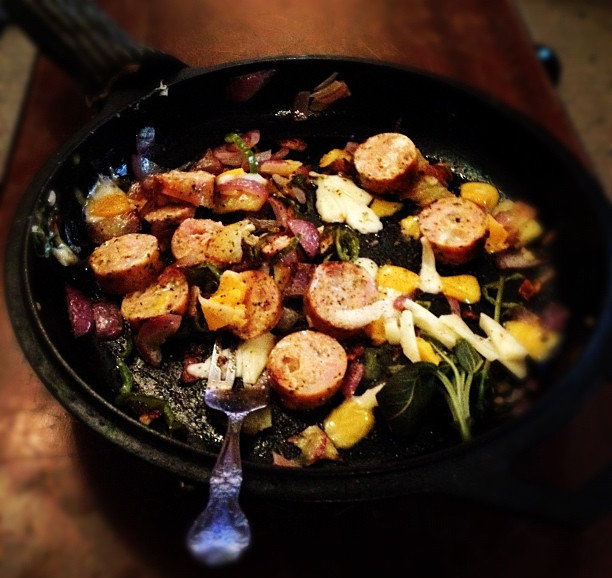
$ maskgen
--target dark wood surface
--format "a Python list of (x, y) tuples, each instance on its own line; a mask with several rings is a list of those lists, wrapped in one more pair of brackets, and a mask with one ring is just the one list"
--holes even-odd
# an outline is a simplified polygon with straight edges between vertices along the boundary
[[(246, 502), (253, 520), (254, 544), (240, 564), (217, 571), (200, 567), (190, 559), (183, 546), (184, 533), (206, 498), (205, 489), (185, 487), (173, 478), (124, 454), (73, 420), (46, 391), (26, 361), (13, 335), (4, 298), (0, 313), (0, 574), (4, 578), (150, 578), (217, 575), (291, 577), (318, 575), (350, 576), (356, 572), (407, 576), (604, 578), (612, 574), (612, 516), (606, 514), (585, 527), (573, 528), (476, 504), (430, 496), (412, 497), (390, 504), (354, 505), (330, 509)], [(525, 113), (557, 137), (588, 166), (588, 160), (559, 99), (536, 58), (527, 32), (511, 0), (331, 0), (222, 2), (215, 0), (104, 0), (99, 3), (137, 40), (159, 48), (194, 66), (206, 66), (261, 56), (304, 53), (359, 56), (396, 62), (440, 74), (482, 90)], [(0, 247), (4, 256), (6, 233), (21, 194), (44, 161), (92, 114), (76, 84), (43, 57), (37, 60), (1, 197)], [(579, 484), (612, 460), (612, 393), (609, 384), (599, 389), (573, 419), (524, 459), (536, 476), (571, 487)]]

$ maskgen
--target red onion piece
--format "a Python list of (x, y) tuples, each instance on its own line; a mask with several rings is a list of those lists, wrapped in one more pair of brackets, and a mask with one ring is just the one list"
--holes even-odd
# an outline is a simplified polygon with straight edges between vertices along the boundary
[(304, 254), (299, 246), (295, 246), (294, 248), (287, 253), (279, 257), (275, 262), (278, 265), (291, 267), (296, 265), (301, 262), (304, 258)]
[(241, 167), (244, 161), (244, 157), (243, 153), (232, 145), (228, 144), (213, 149), (213, 155), (217, 160), (227, 167)]
[(551, 302), (545, 307), (540, 316), (542, 325), (550, 331), (561, 332), (566, 328), (570, 315), (570, 311), (563, 305), (557, 302)]
[(182, 320), (182, 316), (174, 314), (164, 314), (149, 319), (143, 323), (136, 336), (134, 342), (137, 349), (143, 361), (155, 367), (160, 367), (162, 359), (161, 345), (172, 335), (178, 331)]
[(275, 73), (275, 69), (268, 69), (238, 76), (232, 79), (228, 84), (226, 90), (226, 94), (229, 100), (233, 102), (245, 102), (249, 100), (263, 88), (269, 81)]
[[(230, 167), (242, 167), (245, 161), (245, 155), (234, 143), (227, 143), (216, 147), (212, 151), (213, 155), (223, 164)], [(261, 135), (259, 130), (255, 129), (239, 135), (247, 148), (253, 148), (258, 144)]]
[(304, 295), (309, 284), (314, 270), (314, 264), (299, 262), (293, 268), (293, 272), (290, 282), (283, 288), (283, 296), (288, 298), (297, 297), (301, 297)]
[(124, 330), (123, 318), (119, 306), (113, 302), (107, 301), (101, 301), (93, 304), (93, 316), (95, 327), (95, 333), (98, 338), (105, 340), (115, 339), (122, 335)]
[(344, 396), (348, 398), (353, 396), (363, 377), (366, 368), (362, 362), (353, 360), (349, 362), (349, 364), (341, 385), (341, 391)]
[(200, 363), (204, 361), (201, 355), (191, 354), (185, 356), (182, 361), (182, 369), (180, 379), (181, 384), (186, 385), (197, 382), (200, 378), (191, 374), (187, 369), (191, 364)]
[(320, 235), (318, 230), (315, 225), (308, 221), (300, 219), (288, 219), (287, 224), (288, 228), (295, 236), (299, 236), (299, 242), (302, 247), (308, 256), (312, 258), (318, 253), (319, 249)]
[(257, 180), (241, 177), (237, 177), (217, 186), (217, 192), (223, 196), (234, 196), (242, 194), (246, 194), (250, 196), (258, 197), (266, 200), (269, 194), (267, 185)]
[(212, 149), (207, 149), (204, 155), (194, 164), (193, 169), (196, 170), (204, 170), (213, 174), (218, 174), (223, 172), (224, 168), (223, 164), (215, 155)]
[(280, 225), (285, 226), (290, 217), (290, 210), (285, 204), (274, 197), (268, 197), (268, 203), (272, 209), (276, 219)]
[(94, 325), (94, 319), (92, 301), (83, 293), (70, 285), (66, 285), (65, 290), (68, 314), (72, 332), (75, 337), (82, 337), (92, 332)]

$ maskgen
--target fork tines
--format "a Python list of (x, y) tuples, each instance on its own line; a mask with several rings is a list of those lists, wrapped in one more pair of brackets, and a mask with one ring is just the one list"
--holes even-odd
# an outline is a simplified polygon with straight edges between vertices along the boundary
[(214, 344), (210, 362), (208, 377), (207, 387), (218, 387), (232, 388), (236, 374), (236, 356), (235, 349), (229, 347), (223, 348), (219, 340), (216, 340)]

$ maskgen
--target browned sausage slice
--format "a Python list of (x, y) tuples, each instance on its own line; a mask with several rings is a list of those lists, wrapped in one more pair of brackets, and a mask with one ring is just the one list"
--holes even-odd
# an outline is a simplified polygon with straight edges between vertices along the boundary
[[(311, 326), (337, 338), (348, 337), (372, 321), (367, 315), (362, 315), (364, 307), (373, 304), (378, 298), (378, 292), (374, 279), (365, 269), (351, 262), (345, 261), (331, 261), (318, 265), (315, 269), (304, 296), (304, 312)], [(340, 319), (339, 313), (349, 313)]]
[(208, 219), (187, 218), (183, 220), (174, 233), (171, 240), (171, 250), (177, 262), (181, 266), (192, 266), (208, 260), (208, 246), (211, 240), (223, 230), (223, 224), (219, 222)]
[(107, 293), (116, 294), (124, 294), (143, 289), (156, 279), (163, 266), (157, 238), (152, 235), (140, 233), (131, 233), (109, 239), (96, 248), (88, 259), (95, 277), (102, 290)]
[(487, 220), (485, 212), (473, 202), (459, 197), (452, 196), (435, 201), (423, 209), (419, 215), (419, 224), (422, 233), (429, 241), (437, 259), (441, 262), (449, 264), (462, 264), (474, 258), (481, 249), (487, 234)]
[(340, 389), (347, 366), (347, 357), (344, 349), (337, 340), (325, 334), (310, 330), (303, 330), (285, 336), (273, 348), (268, 358), (267, 367), (271, 380), (271, 385), (278, 394), (285, 406), (291, 409), (311, 409), (323, 405)]
[(411, 139), (400, 133), (380, 133), (369, 138), (358, 146), (354, 153), (353, 161), (362, 186), (370, 191), (378, 193), (386, 193), (403, 189), (407, 185), (414, 170), (417, 166), (419, 156), (417, 148)]

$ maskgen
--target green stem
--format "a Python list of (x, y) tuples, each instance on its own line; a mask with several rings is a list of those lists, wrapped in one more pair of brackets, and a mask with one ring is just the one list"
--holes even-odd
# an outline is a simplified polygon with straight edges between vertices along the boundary
[(469, 397), (468, 395), (467, 410), (461, 400), (456, 385), (451, 382), (445, 375), (440, 372), (437, 372), (437, 376), (444, 386), (446, 391), (448, 404), (455, 424), (458, 426), (462, 440), (465, 441), (469, 440), (471, 436), (469, 425), (470, 412), (469, 411)]
[(249, 173), (258, 173), (259, 168), (256, 157), (253, 151), (248, 147), (244, 141), (241, 136), (236, 133), (231, 133), (226, 136), (225, 139), (226, 142), (234, 144), (242, 153), (248, 161), (249, 169)]
[(503, 300), (503, 296), (505, 285), (505, 276), (501, 275), (499, 281), (498, 288), (495, 301), (494, 316), (494, 320), (499, 323), (501, 317), (501, 313)]

